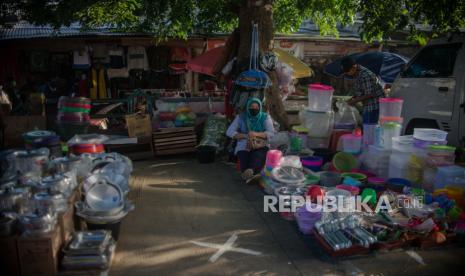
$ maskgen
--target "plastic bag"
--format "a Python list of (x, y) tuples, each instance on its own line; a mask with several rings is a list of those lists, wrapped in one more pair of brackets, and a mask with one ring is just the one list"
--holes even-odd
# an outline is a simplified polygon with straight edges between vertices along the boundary
[(335, 120), (334, 122), (336, 126), (346, 126), (351, 125), (353, 124), (355, 128), (357, 125), (361, 124), (362, 120), (362, 118), (358, 110), (354, 107), (349, 105), (344, 101), (336, 101), (336, 106), (338, 110), (335, 114)]
[(203, 130), (202, 140), (200, 141), (199, 146), (209, 146), (216, 147), (218, 150), (224, 146), (226, 139), (225, 135), (227, 127), (227, 121), (225, 116), (219, 115), (212, 115), (208, 117)]
[(278, 83), (281, 90), (283, 100), (285, 100), (287, 97), (295, 92), (295, 87), (293, 81), (293, 69), (287, 65), (283, 63), (278, 62), (278, 65), (276, 69), (278, 79)]
[(273, 135), (270, 139), (270, 145), (271, 149), (286, 149), (282, 152), (286, 152), (290, 145), (290, 140), (289, 133), (284, 131), (285, 132), (278, 132)]

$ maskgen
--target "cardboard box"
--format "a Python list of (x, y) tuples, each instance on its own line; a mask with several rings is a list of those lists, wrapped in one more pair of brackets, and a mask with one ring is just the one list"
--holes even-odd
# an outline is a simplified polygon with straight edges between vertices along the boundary
[(20, 237), (18, 240), (18, 253), (21, 271), (22, 275), (54, 275), (58, 272), (59, 255), (59, 251), (62, 245), (61, 232), (60, 226), (58, 224), (52, 233), (39, 237)]
[(24, 145), (22, 134), (29, 131), (37, 129), (41, 129), (42, 130), (46, 129), (46, 116), (9, 116), (4, 118), (6, 127), (5, 128), (5, 147), (16, 147)]
[(132, 115), (127, 115), (125, 116), (128, 132), (129, 137), (151, 137), (152, 135), (152, 127), (150, 115), (146, 114), (130, 114)]
[(63, 243), (65, 243), (70, 240), (71, 237), (74, 232), (75, 227), (74, 226), (74, 204), (69, 206), (67, 211), (64, 213), (59, 215), (58, 218), (58, 224), (60, 227), (60, 233)]
[(10, 237), (0, 238), (0, 275), (10, 275), (12, 276), (21, 275), (20, 270), (17, 243), (17, 236), (12, 236)]

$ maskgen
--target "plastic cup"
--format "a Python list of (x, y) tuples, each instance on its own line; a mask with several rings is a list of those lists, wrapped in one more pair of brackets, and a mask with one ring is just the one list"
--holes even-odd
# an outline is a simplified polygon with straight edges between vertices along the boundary
[(362, 201), (366, 201), (367, 198), (369, 204), (376, 205), (377, 200), (376, 195), (377, 195), (375, 190), (371, 188), (366, 188), (362, 191), (361, 198), (362, 196)]

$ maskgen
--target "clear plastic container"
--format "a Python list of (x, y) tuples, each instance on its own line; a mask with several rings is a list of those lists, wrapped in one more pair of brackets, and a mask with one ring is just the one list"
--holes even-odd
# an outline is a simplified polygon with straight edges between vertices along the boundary
[(308, 136), (311, 137), (317, 138), (330, 137), (334, 124), (334, 112), (314, 112), (307, 109), (299, 111), (299, 118), (302, 125), (308, 129)]
[(391, 151), (383, 148), (374, 146), (375, 145), (370, 145), (365, 155), (363, 162), (365, 168), (369, 171), (380, 177), (386, 178), (388, 176), (389, 164), (390, 159)]
[(345, 152), (356, 154), (360, 152), (361, 151), (362, 141), (362, 136), (351, 134), (346, 134), (341, 136), (341, 142), (344, 153)]
[(325, 85), (319, 84), (310, 84), (308, 87), (308, 106), (311, 111), (318, 112), (327, 112), (332, 110), (332, 98), (334, 90), (333, 87)]
[(459, 166), (453, 165), (454, 166), (450, 166), (438, 167), (434, 182), (434, 188), (437, 189), (443, 188), (450, 183), (455, 182), (453, 181), (457, 178), (465, 178), (465, 168)]
[(392, 138), (400, 136), (402, 128), (402, 125), (394, 122), (389, 122), (382, 125), (382, 139), (381, 143), (382, 147), (386, 148), (387, 149), (392, 149)]
[(394, 150), (406, 152), (412, 152), (413, 150), (413, 136), (409, 135), (405, 135), (407, 136), (403, 136), (393, 137), (392, 140), (392, 150)]
[(427, 152), (427, 156), (426, 161), (427, 165), (434, 166), (447, 166), (454, 165), (455, 159), (455, 147), (437, 145), (433, 145), (428, 147)]
[(403, 100), (398, 98), (380, 98), (379, 101), (380, 112), (379, 116), (382, 117), (401, 117), (402, 108), (403, 104)]
[(419, 128), (415, 128), (414, 130), (413, 137), (416, 139), (424, 141), (439, 142), (446, 141), (448, 133), (444, 131), (437, 129)]
[(375, 142), (375, 132), (377, 125), (378, 124), (363, 124), (363, 144), (366, 145), (373, 145)]

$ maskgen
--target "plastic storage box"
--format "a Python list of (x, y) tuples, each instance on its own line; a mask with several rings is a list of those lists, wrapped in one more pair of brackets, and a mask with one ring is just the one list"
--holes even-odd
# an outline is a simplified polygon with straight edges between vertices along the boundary
[(437, 172), (434, 181), (434, 187), (435, 189), (439, 189), (443, 188), (447, 185), (454, 183), (456, 178), (465, 178), (465, 168), (455, 165), (451, 166), (447, 166), (439, 167), (437, 168)]
[(403, 100), (398, 98), (380, 98), (379, 101), (380, 112), (379, 116), (382, 118), (383, 117), (400, 117), (401, 115), (402, 110)]
[(362, 144), (362, 136), (358, 135), (350, 134), (344, 134), (346, 135), (342, 135), (339, 142), (342, 146), (342, 150), (349, 153), (356, 154), (360, 153)]
[(331, 111), (332, 99), (333, 94), (334, 90), (333, 87), (325, 85), (319, 84), (310, 84), (308, 87), (308, 106), (311, 111), (318, 112), (326, 112)]

